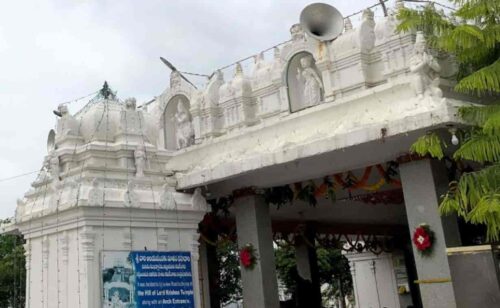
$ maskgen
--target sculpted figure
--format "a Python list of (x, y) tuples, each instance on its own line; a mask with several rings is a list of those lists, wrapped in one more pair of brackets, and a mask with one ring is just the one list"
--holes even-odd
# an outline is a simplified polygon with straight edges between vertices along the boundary
[(144, 176), (145, 158), (145, 152), (141, 149), (136, 149), (134, 152), (135, 163), (136, 169), (136, 177), (142, 177)]
[(191, 200), (192, 204), (192, 208), (201, 210), (206, 211), (208, 211), (208, 205), (205, 198), (202, 194), (200, 187), (196, 188), (192, 196)]
[(318, 105), (321, 100), (321, 90), (323, 87), (322, 82), (317, 72), (313, 69), (312, 64), (312, 60), (313, 60), (311, 56), (306, 56), (300, 59), (301, 68), (297, 68), (297, 79), (304, 84), (303, 100), (304, 106), (311, 106)]
[(78, 122), (69, 112), (68, 108), (66, 104), (59, 104), (57, 110), (53, 112), (61, 117), (57, 120), (56, 129), (57, 135), (60, 137), (68, 135), (78, 135), (79, 126)]
[(174, 117), (176, 130), (175, 133), (176, 135), (177, 149), (181, 149), (189, 146), (194, 144), (194, 131), (193, 126), (190, 119), (190, 115), (188, 111), (180, 99), (179, 98), (177, 105), (177, 111)]
[(410, 59), (410, 70), (413, 74), (412, 85), (417, 95), (420, 99), (426, 96), (442, 97), (442, 90), (438, 87), (439, 81), (439, 73), (441, 68), (436, 59), (430, 54), (425, 51), (425, 40), (422, 32), (417, 32), (416, 41), (414, 46), (413, 53)]
[(180, 87), (181, 85), (181, 76), (179, 72), (175, 70), (174, 69), (171, 73), (170, 78), (170, 88), (172, 89), (176, 89)]
[(125, 102), (126, 109), (129, 110), (134, 111), (136, 108), (136, 99), (133, 97), (126, 99)]
[(35, 181), (35, 182), (39, 182), (41, 183), (50, 178), (50, 160), (51, 156), (46, 156), (44, 160), (43, 165)]
[(305, 40), (305, 35), (301, 25), (299, 24), (294, 24), (290, 29), (290, 31), (293, 42), (300, 42)]
[(160, 197), (160, 208), (164, 209), (171, 210), (176, 208), (176, 204), (175, 199), (172, 192), (176, 190), (171, 187), (168, 183), (163, 185), (162, 189), (162, 193)]
[(49, 161), (49, 171), (51, 176), (54, 181), (59, 181), (60, 179), (60, 168), (58, 155), (53, 154)]

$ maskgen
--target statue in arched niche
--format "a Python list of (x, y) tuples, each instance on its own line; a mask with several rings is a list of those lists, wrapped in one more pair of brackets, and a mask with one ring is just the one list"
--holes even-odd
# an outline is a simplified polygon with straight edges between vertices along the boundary
[(174, 117), (175, 125), (175, 133), (176, 137), (177, 149), (181, 149), (189, 146), (194, 144), (194, 129), (191, 121), (189, 112), (180, 98), (177, 103), (177, 111)]
[(439, 74), (441, 67), (435, 58), (430, 54), (426, 52), (426, 42), (423, 33), (419, 31), (416, 36), (416, 41), (414, 45), (413, 52), (410, 58), (410, 70), (413, 74), (412, 83), (414, 89), (417, 95), (420, 99), (426, 96), (438, 97), (438, 98), (442, 97), (442, 91), (439, 87), (439, 83), (440, 79)]
[(321, 100), (321, 90), (323, 89), (323, 85), (320, 77), (313, 67), (313, 60), (312, 56), (308, 55), (300, 58), (300, 66), (297, 70), (297, 77), (298, 81), (304, 84), (303, 98), (303, 102), (304, 106), (311, 106), (318, 105)]

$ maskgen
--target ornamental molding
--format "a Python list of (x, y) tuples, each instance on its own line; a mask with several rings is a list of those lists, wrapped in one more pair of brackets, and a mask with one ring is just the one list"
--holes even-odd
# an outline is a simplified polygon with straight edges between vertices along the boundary
[(48, 268), (49, 260), (49, 249), (50, 241), (48, 236), (46, 235), (44, 236), (43, 236), (41, 241), (42, 251), (42, 265), (44, 269)]
[(158, 248), (156, 248), (160, 251), (166, 251), (168, 247), (168, 240), (169, 236), (166, 228), (158, 228), (157, 231), (157, 241)]
[(96, 234), (91, 227), (83, 227), (82, 231), (79, 231), (79, 240), (81, 248), (82, 257), (84, 261), (93, 261), (95, 258), (95, 244)]
[(68, 264), (69, 258), (69, 237), (67, 233), (67, 231), (64, 231), (62, 235), (59, 236), (59, 248), (61, 252), (62, 260), (63, 264)]

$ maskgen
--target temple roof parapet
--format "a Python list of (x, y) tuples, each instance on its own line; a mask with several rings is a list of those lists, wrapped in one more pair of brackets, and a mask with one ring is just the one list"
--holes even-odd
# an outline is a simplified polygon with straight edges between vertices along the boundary
[(346, 148), (376, 140), (382, 129), (394, 136), (456, 120), (454, 107), (464, 103), (448, 96), (453, 82), (444, 80), (439, 74), (444, 71), (449, 78), (453, 72), (453, 62), (447, 55), (437, 55), (425, 48), (425, 39), (421, 33), (396, 33), (394, 11), (376, 23), (371, 10), (364, 10), (360, 25), (354, 28), (347, 18), (343, 33), (333, 41), (319, 41), (307, 35), (298, 23), (290, 28), (290, 41), (253, 56), (253, 65), (249, 68), (238, 62), (228, 70), (215, 70), (204, 87), (196, 88), (176, 70), (172, 71), (168, 88), (150, 103), (137, 107), (134, 97), (121, 101), (106, 83), (98, 95), (73, 116), (63, 104), (54, 112), (59, 116), (55, 129), (49, 133), (48, 152), (39, 175), (18, 208), (38, 208), (34, 203), (44, 199), (40, 208), (48, 209), (57, 204), (76, 204), (98, 198), (90, 192), (106, 191), (107, 201), (125, 206), (141, 204), (154, 206), (171, 187), (191, 189), (254, 170)]

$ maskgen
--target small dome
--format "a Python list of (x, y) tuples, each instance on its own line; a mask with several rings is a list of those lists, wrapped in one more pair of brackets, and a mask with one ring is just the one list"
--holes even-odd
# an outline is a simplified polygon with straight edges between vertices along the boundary
[[(109, 142), (114, 142), (117, 136), (125, 134), (143, 136), (151, 143), (155, 145), (158, 133), (156, 125), (157, 121), (156, 117), (152, 114), (135, 109), (135, 106), (127, 105), (115, 100), (107, 99), (103, 99), (91, 103), (82, 110), (79, 115), (81, 123), (81, 135), (86, 143), (94, 141)], [(125, 120), (123, 112), (134, 112), (126, 117), (127, 124), (121, 123)]]
[(120, 119), (120, 112), (122, 109), (122, 105), (117, 101), (109, 99), (101, 99), (97, 101), (89, 103), (79, 114), (81, 123), (81, 136), (83, 137), (85, 142), (98, 141), (103, 141), (113, 142), (118, 130)]

